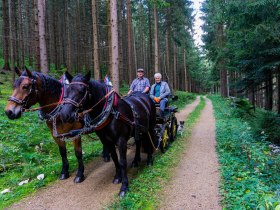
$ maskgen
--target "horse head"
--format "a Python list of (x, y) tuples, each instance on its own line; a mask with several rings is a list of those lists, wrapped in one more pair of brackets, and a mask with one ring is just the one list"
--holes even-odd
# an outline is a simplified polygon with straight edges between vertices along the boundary
[(37, 75), (35, 74), (33, 75), (31, 71), (26, 68), (23, 72), (17, 68), (15, 68), (15, 72), (19, 77), (14, 83), (13, 88), (13, 92), (12, 96), (9, 97), (5, 110), (6, 115), (11, 119), (15, 119), (20, 118), (22, 113), (24, 109), (28, 109), (29, 108), (33, 105), (37, 103), (38, 97), (38, 88), (36, 83), (37, 79)]
[(89, 88), (91, 73), (89, 72), (84, 76), (80, 74), (79, 74), (74, 77), (73, 77), (69, 74), (71, 73), (65, 72), (65, 75), (69, 82), (70, 82), (69, 86), (66, 91), (65, 96), (62, 107), (60, 111), (60, 117), (63, 122), (73, 122), (77, 116), (78, 112), (83, 110), (87, 103), (87, 100), (89, 96)]

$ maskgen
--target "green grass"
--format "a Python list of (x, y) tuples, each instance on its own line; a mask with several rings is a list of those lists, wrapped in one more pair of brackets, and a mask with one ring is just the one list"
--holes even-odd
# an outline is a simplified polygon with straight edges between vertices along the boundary
[(253, 134), (252, 129), (249, 124), (240, 118), (233, 114), (234, 110), (229, 107), (227, 103), (218, 96), (210, 96), (215, 111), (216, 125), (217, 151), (220, 165), (221, 177), (220, 192), (223, 198), (222, 203), (225, 209), (280, 209), (280, 156), (272, 154), (268, 148), (268, 144), (265, 140), (265, 135), (261, 136), (257, 139)]
[(136, 176), (130, 183), (130, 190), (127, 194), (123, 199), (116, 198), (114, 202), (107, 208), (110, 209), (157, 209), (159, 204), (159, 198), (161, 191), (168, 182), (172, 176), (172, 172), (179, 162), (181, 158), (181, 155), (184, 150), (186, 146), (186, 138), (190, 135), (190, 131), (193, 126), (198, 118), (205, 105), (205, 100), (201, 97), (201, 101), (194, 111), (190, 114), (186, 121), (187, 132), (184, 132), (182, 137), (178, 137), (176, 141), (172, 144), (165, 154), (161, 154), (159, 151), (155, 156), (154, 165), (151, 167), (141, 167)]

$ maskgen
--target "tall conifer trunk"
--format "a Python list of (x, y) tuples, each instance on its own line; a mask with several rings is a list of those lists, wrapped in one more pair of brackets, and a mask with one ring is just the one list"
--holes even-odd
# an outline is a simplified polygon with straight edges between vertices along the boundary
[(157, 72), (159, 72), (159, 56), (158, 39), (158, 21), (157, 12), (156, 3), (154, 3), (154, 51), (155, 49), (154, 56), (155, 62), (154, 70), (155, 74)]
[(119, 91), (119, 68), (118, 70), (119, 65), (118, 56), (119, 56), (118, 43), (118, 26), (117, 19), (118, 21), (117, 14), (117, 4), (116, 0), (110, 0), (110, 21), (111, 41), (111, 47), (110, 45), (112, 55), (111, 60), (111, 69), (112, 83), (114, 88), (118, 93)]
[(48, 71), (47, 55), (45, 31), (45, 21), (46, 7), (45, 0), (38, 0), (38, 20), (39, 26), (38, 24), (39, 34), (39, 40), (40, 52), (40, 56), (41, 72), (44, 74), (48, 74), (49, 69)]
[[(2, 69), (5, 70), (10, 70), (9, 59), (9, 28), (12, 28), (10, 27), (9, 26), (9, 18), (12, 18), (12, 16), (10, 17), (8, 17), (7, 10), (8, 12), (7, 4), (6, 0), (2, 0), (2, 6), (3, 24), (3, 33), (4, 37), (3, 50), (4, 61), (4, 65)], [(11, 6), (10, 4), (9, 6)]]

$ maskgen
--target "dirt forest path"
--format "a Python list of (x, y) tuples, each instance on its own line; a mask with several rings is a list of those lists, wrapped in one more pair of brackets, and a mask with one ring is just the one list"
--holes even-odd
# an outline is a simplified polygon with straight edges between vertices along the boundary
[[(74, 184), (73, 180), (75, 176), (75, 171), (68, 180), (58, 181), (51, 185), (37, 192), (32, 196), (23, 200), (16, 204), (12, 205), (9, 209), (34, 210), (40, 210), (44, 209), (51, 210), (66, 210), (87, 209), (96, 210), (100, 209), (110, 202), (119, 191), (120, 185), (116, 185), (112, 184), (113, 177), (115, 173), (115, 168), (112, 161), (108, 163), (104, 163), (102, 159), (98, 158), (85, 166), (85, 174), (86, 178), (85, 181), (79, 184)], [(193, 111), (196, 106), (199, 102), (199, 97), (193, 103), (186, 106), (177, 116), (179, 120), (185, 120), (188, 114)], [(135, 175), (138, 169), (128, 168), (128, 176), (130, 180)], [(128, 166), (132, 162), (134, 155), (133, 149), (129, 149), (128, 154)], [(145, 162), (146, 155), (142, 153), (142, 160)]]
[(192, 130), (192, 134), (187, 142), (186, 149), (178, 166), (172, 177), (171, 182), (166, 186), (161, 199), (162, 201), (160, 209), (163, 210), (187, 210), (208, 209), (212, 209), (216, 210), (221, 209), (219, 202), (218, 186), (219, 176), (217, 156), (215, 150), (216, 139), (215, 136), (215, 120), (213, 114), (212, 102), (206, 98), (206, 105), (198, 121)]

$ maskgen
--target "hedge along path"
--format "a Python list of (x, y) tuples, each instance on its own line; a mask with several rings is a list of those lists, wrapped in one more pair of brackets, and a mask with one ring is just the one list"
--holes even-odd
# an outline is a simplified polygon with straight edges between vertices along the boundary
[[(72, 173), (69, 179), (55, 182), (54, 184), (39, 190), (32, 196), (23, 200), (18, 203), (13, 205), (9, 209), (33, 210), (49, 209), (47, 210), (58, 209), (62, 210), (65, 209), (69, 210), (84, 209), (101, 209), (113, 200), (115, 195), (119, 192), (119, 185), (114, 185), (112, 182), (115, 172), (115, 168), (113, 162), (107, 163), (103, 162), (102, 158), (98, 158), (85, 166), (85, 174), (86, 178), (85, 181), (79, 184), (74, 184), (73, 182), (76, 172)], [(178, 119), (182, 119), (185, 120), (188, 114), (192, 112), (200, 101), (198, 97), (195, 101), (187, 106), (177, 114)], [(129, 166), (134, 157), (134, 147), (129, 149), (127, 158)], [(128, 174), (129, 180), (136, 175), (138, 169), (130, 168), (128, 167)], [(146, 158), (146, 154), (142, 154), (142, 161), (145, 162)]]
[(215, 121), (212, 104), (210, 100), (206, 98), (206, 105), (198, 121), (192, 130), (191, 135), (187, 142), (186, 149), (170, 182), (166, 187), (161, 197), (160, 209), (168, 210), (207, 209), (212, 209), (216, 210), (221, 209), (219, 202), (220, 199), (218, 191), (219, 181), (218, 161), (216, 152)]

